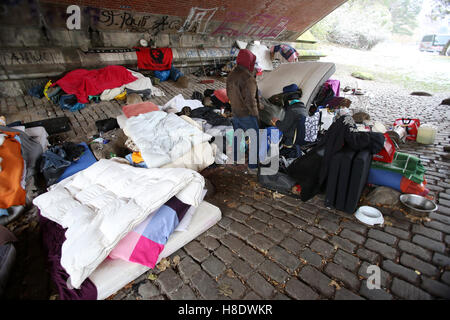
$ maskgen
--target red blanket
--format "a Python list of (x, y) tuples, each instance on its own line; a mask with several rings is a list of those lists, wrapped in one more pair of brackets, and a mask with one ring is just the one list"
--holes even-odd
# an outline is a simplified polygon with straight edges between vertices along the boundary
[(68, 73), (62, 78), (57, 81), (54, 85), (59, 85), (64, 92), (75, 95), (80, 103), (89, 103), (88, 96), (91, 95), (99, 95), (105, 90), (120, 87), (123, 85), (138, 80), (125, 67), (112, 65), (101, 69), (92, 70), (80, 69), (74, 70)]
[(157, 48), (135, 47), (137, 49), (136, 53), (138, 62), (138, 68), (141, 69), (162, 71), (171, 69), (173, 57), (172, 48)]

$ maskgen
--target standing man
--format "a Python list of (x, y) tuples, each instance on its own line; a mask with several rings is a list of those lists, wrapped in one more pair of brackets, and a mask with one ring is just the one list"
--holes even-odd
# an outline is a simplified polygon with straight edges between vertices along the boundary
[[(259, 129), (259, 111), (260, 107), (254, 70), (256, 60), (256, 56), (250, 51), (246, 49), (240, 50), (236, 61), (237, 65), (230, 73), (227, 78), (226, 87), (227, 93), (230, 103), (233, 115), (232, 122), (234, 130), (242, 129), (245, 133), (248, 129), (253, 129), (256, 134), (256, 142), (250, 138), (249, 144), (256, 143), (256, 154), (249, 154), (249, 172), (254, 174), (257, 170), (256, 156), (259, 152), (259, 137), (258, 133)], [(235, 162), (237, 158), (237, 140), (235, 136), (234, 141), (234, 151), (235, 157)], [(253, 147), (248, 149), (252, 151)]]

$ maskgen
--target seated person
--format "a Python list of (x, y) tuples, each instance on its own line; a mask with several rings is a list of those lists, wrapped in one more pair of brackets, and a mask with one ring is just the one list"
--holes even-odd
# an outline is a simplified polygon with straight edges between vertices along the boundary
[(275, 118), (272, 119), (272, 125), (276, 126), (283, 134), (283, 138), (281, 142), (281, 150), (280, 154), (290, 158), (295, 158), (301, 155), (300, 145), (304, 144), (305, 126), (305, 120), (308, 114), (304, 104), (299, 100), (301, 97), (301, 91), (296, 84), (292, 84), (283, 88), (285, 115), (283, 120)]

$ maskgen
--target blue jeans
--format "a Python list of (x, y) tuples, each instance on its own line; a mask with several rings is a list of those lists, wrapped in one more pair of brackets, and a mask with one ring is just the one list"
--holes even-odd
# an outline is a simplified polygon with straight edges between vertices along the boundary
[[(257, 154), (259, 154), (259, 130), (258, 119), (254, 116), (248, 116), (246, 117), (233, 117), (232, 120), (233, 128), (236, 132), (237, 129), (241, 129), (245, 132), (249, 129), (254, 129), (256, 133), (257, 139)], [(238, 150), (237, 150), (239, 145), (237, 141), (237, 137), (234, 137), (234, 142), (233, 140), (234, 148), (234, 161), (237, 161)], [(248, 166), (250, 169), (254, 169), (258, 168), (258, 164), (253, 164), (249, 163)], [(249, 156), (249, 161), (250, 159), (250, 154)]]

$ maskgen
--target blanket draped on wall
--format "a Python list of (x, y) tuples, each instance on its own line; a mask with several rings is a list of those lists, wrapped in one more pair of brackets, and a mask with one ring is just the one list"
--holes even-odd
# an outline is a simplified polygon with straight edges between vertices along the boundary
[(156, 48), (134, 47), (138, 50), (136, 52), (138, 63), (138, 69), (151, 70), (162, 71), (171, 69), (173, 57), (172, 48)]

